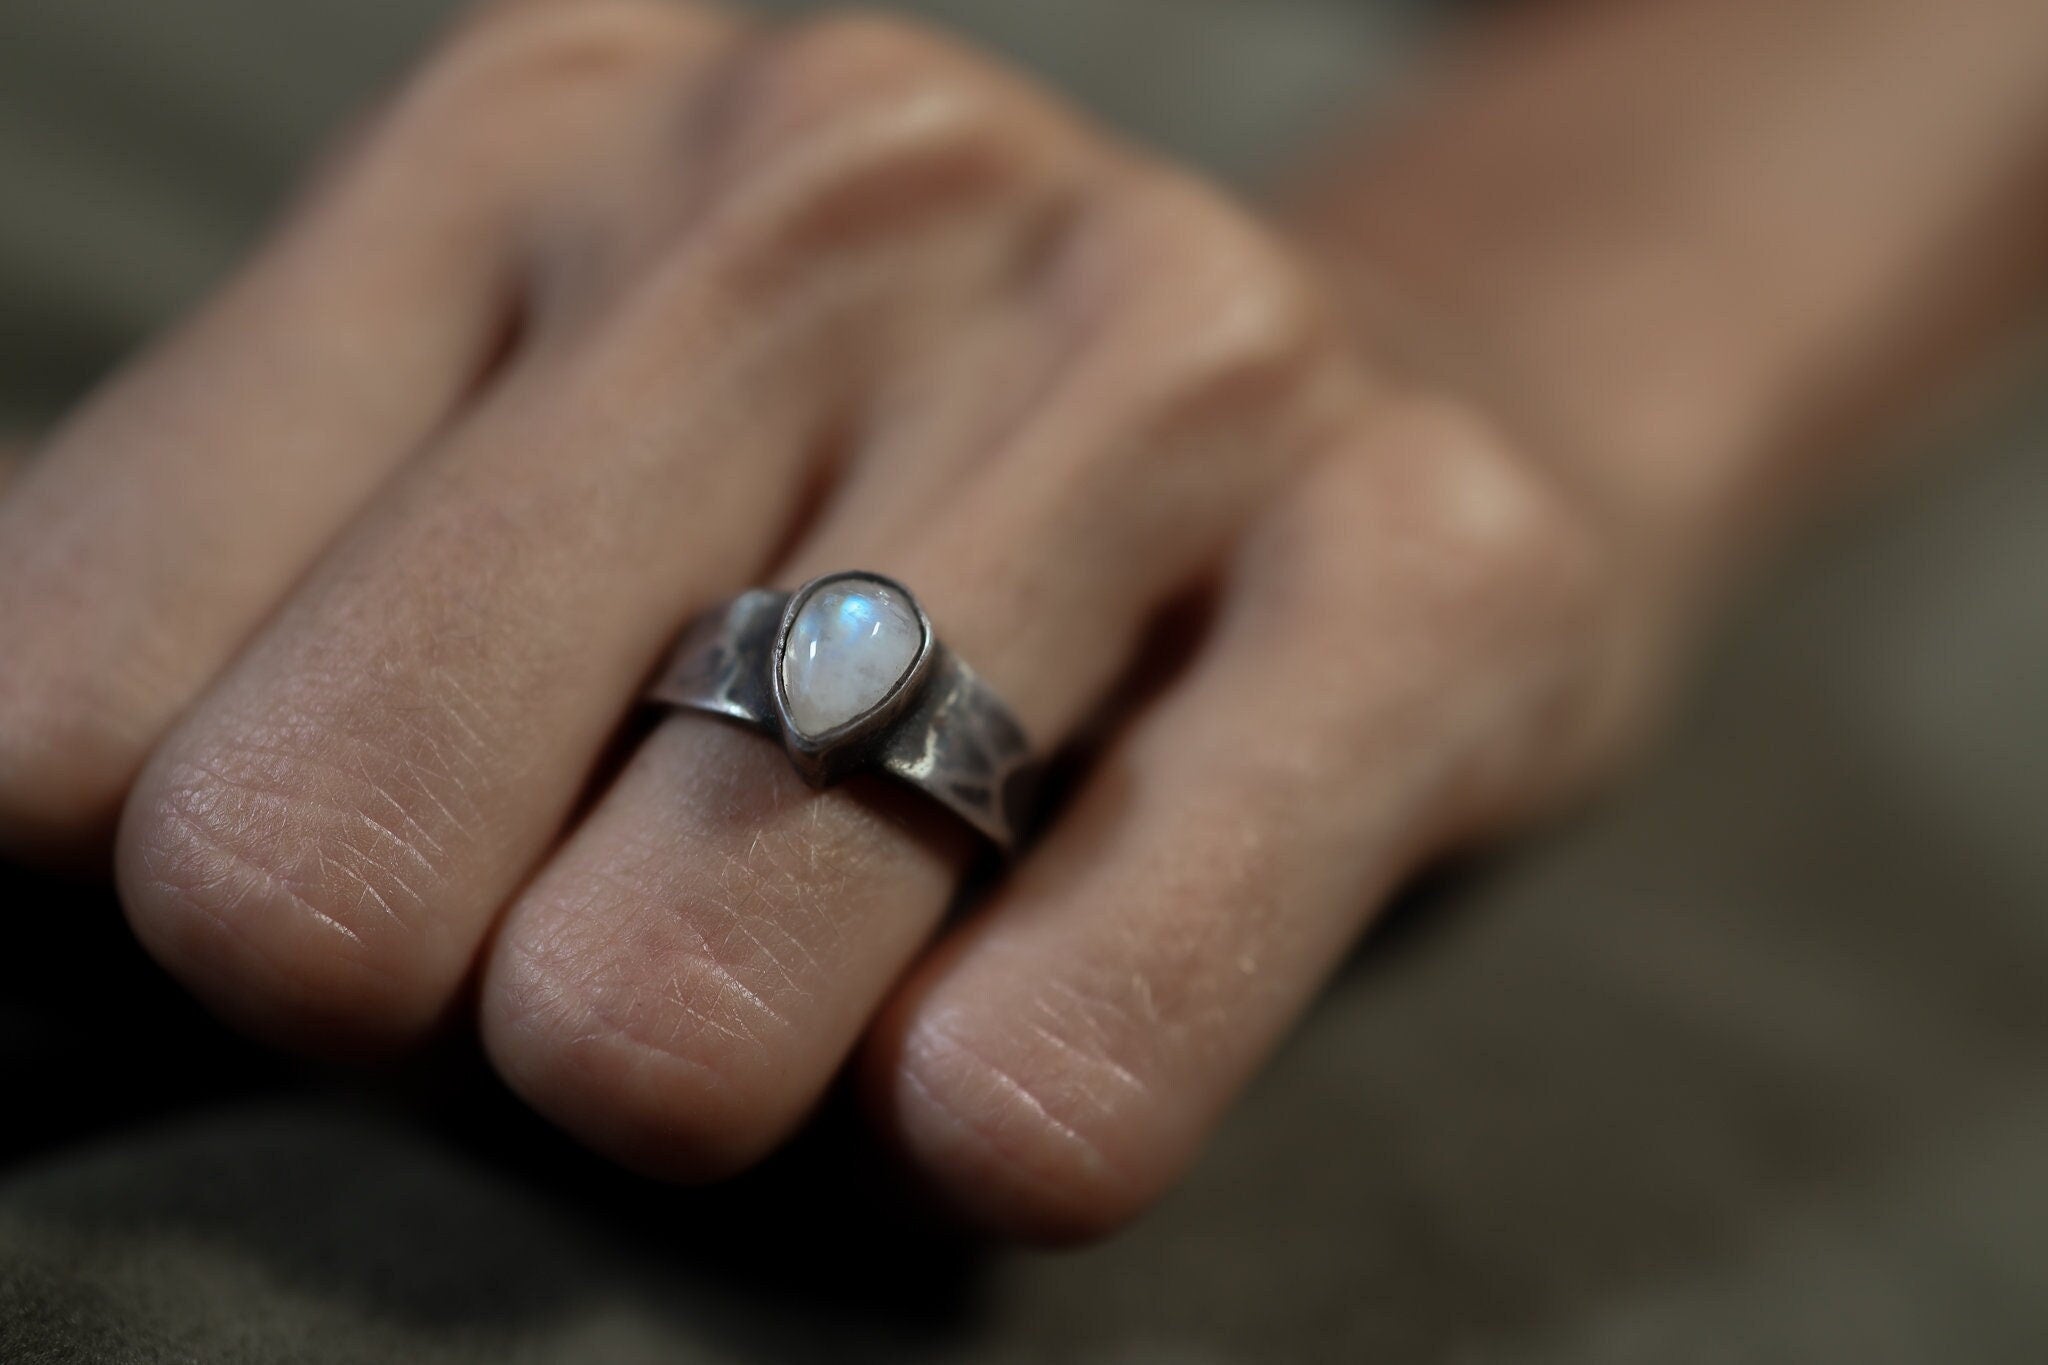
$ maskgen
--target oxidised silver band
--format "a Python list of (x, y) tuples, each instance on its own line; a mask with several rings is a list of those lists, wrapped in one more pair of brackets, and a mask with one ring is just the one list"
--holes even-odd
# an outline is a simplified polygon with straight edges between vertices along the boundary
[[(953, 811), (1007, 853), (1013, 852), (1024, 828), (1041, 771), (1021, 726), (987, 684), (932, 635), (930, 624), (908, 590), (877, 574), (832, 574), (790, 593), (761, 589), (748, 591), (688, 625), (648, 697), (657, 703), (719, 716), (781, 739), (800, 773), (814, 785), (826, 786), (858, 771), (878, 771), (916, 788)], [(923, 636), (914, 660), (896, 686), (860, 716), (821, 735), (807, 735), (794, 723), (784, 687), (784, 655), (800, 609), (815, 592), (849, 580), (886, 586), (914, 611)]]

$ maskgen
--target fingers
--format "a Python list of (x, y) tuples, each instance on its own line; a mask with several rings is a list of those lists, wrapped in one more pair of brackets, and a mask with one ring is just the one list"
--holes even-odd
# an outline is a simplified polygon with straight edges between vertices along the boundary
[[(604, 301), (575, 308), (570, 330), (532, 346), (481, 402), (392, 484), (154, 754), (129, 803), (119, 867), (125, 905), (143, 942), (222, 1012), (269, 1034), (317, 1047), (379, 1046), (413, 1038), (442, 1016), (497, 911), (549, 850), (604, 748), (678, 623), (710, 600), (764, 576), (850, 407), (892, 363), (970, 305), (982, 274), (1008, 268), (994, 242), (1021, 249), (1050, 182), (1006, 143), (990, 152), (970, 118), (842, 102), (831, 119), (791, 112), (779, 64), (818, 60), (803, 41), (765, 53), (645, 122), (701, 156), (702, 175), (661, 248), (635, 234), (631, 269)], [(673, 159), (650, 147), (642, 171)]]
[[(914, 586), (943, 636), (1006, 696), (1042, 744), (1058, 744), (1128, 663), (1144, 619), (1215, 560), (1246, 516), (1324, 438), (1331, 411), (1357, 401), (1353, 383), (1278, 253), (1235, 215), (1179, 182), (1136, 171), (1081, 207), (1047, 268), (1018, 303), (1053, 338), (1026, 348), (1052, 367), (1008, 380), (1034, 397), (1027, 416), (978, 434), (964, 450), (906, 465), (883, 449), (861, 462), (780, 577), (790, 583), (829, 569), (873, 568)], [(506, 917), (486, 972), (482, 1007), (486, 1045), (515, 1088), (556, 1120), (629, 1163), (669, 1175), (714, 1175), (757, 1157), (801, 1119), (852, 1046), (863, 1024), (953, 897), (965, 845), (919, 801), (882, 799), (870, 788), (814, 793), (801, 786), (776, 747), (691, 716), (665, 723)]]
[[(599, 107), (618, 98), (607, 85), (560, 69), (560, 17), (539, 13), (476, 24), (406, 89), (325, 175), (265, 248), (203, 311), (86, 405), (0, 505), (0, 637), (9, 642), (0, 698), (0, 851), (36, 858), (103, 846), (123, 793), (152, 744), (385, 479), (439, 427), (482, 379), (521, 299), (539, 169), (589, 159), (577, 146), (617, 116)], [(586, 19), (579, 38), (584, 64), (624, 58), (591, 50), (599, 24)]]
[(1475, 422), (1436, 406), (1403, 403), (1287, 496), (1247, 551), (1215, 632), (1189, 676), (1118, 743), (1046, 843), (979, 915), (947, 937), (898, 994), (864, 1050), (864, 1086), (881, 1121), (948, 1201), (987, 1228), (1057, 1241), (1107, 1232), (1155, 1198), (1184, 1170), (1219, 1113), (1311, 997), (1394, 881), (1452, 837), (1532, 797), (1589, 745), (1599, 722), (1591, 546)]
[[(811, 792), (772, 743), (692, 717), (663, 722), (570, 827), (641, 685), (683, 619), (740, 587), (857, 567), (900, 577), (1047, 750), (1074, 734), (1132, 666), (1148, 620), (1222, 575), (1223, 619), (1192, 673), (1120, 743), (1040, 853), (896, 995), (866, 1057), (882, 1120), (945, 1191), (989, 1224), (1046, 1237), (1097, 1231), (1158, 1192), (1395, 875), (1454, 833), (1502, 816), (1597, 726), (1589, 546), (1486, 433), (1443, 409), (1370, 391), (1280, 245), (1208, 193), (1109, 146), (979, 61), (883, 20), (829, 20), (762, 37), (659, 4), (507, 6), (442, 65), (457, 111), (411, 135), (445, 169), (508, 72), (567, 92), (521, 140), (589, 150), (568, 179), (495, 178), (496, 251), (477, 251), (466, 327), (375, 336), (427, 379), (382, 391), (337, 341), (296, 342), (254, 305), (127, 401), (151, 422), (260, 339), (291, 367), (343, 366), (345, 400), (266, 386), (222, 422), (244, 485), (192, 454), (169, 457), (183, 480), (137, 483), (191, 516), (91, 575), (79, 611), (145, 577), (200, 597), (117, 695), (97, 784), (111, 790), (155, 746), (129, 797), (117, 854), (123, 901), (144, 944), (223, 1014), (274, 1037), (334, 1051), (404, 1043), (444, 1018), (480, 954), (483, 1039), (510, 1083), (546, 1113), (622, 1160), (668, 1175), (716, 1175), (761, 1155), (811, 1107), (955, 899), (974, 845), (918, 798), (868, 784)], [(85, 541), (147, 520), (84, 475), (145, 462), (111, 425), (30, 479), (13, 512), (35, 588), (0, 600), (37, 630)], [(395, 231), (350, 287), (396, 289), (438, 261)], [(271, 465), (257, 447), (323, 401), (344, 435)], [(131, 607), (93, 623), (80, 670), (111, 649)], [(523, 330), (492, 351), (510, 273)], [(35, 783), (0, 749), (0, 795)], [(294, 296), (259, 280), (264, 309)]]

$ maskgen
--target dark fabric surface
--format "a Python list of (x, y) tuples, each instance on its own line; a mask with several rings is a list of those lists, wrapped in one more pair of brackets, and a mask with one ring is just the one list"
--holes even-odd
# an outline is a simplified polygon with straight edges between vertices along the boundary
[[(1232, 1119), (1190, 1185), (1126, 1238), (1060, 1257), (978, 1249), (940, 1239), (908, 1217), (853, 1126), (838, 1115), (760, 1173), (708, 1192), (658, 1191), (579, 1155), (504, 1098), (460, 1041), (394, 1077), (335, 1074), (276, 1059), (208, 1023), (134, 951), (103, 895), (16, 878), (1, 884), (0, 1362), (1020, 1361), (2029, 1362), (2048, 1358), (2048, 468), (2040, 365), (2003, 413), (1929, 441), (1929, 462), (1832, 526), (1753, 594), (1646, 771), (1582, 816), (1431, 882), (1382, 929)], [(225, 263), (316, 128), (381, 78), (433, 21), (431, 5), (83, 0), (10, 13), (0, 53), (0, 398), (19, 424), (37, 420)], [(1348, 71), (1393, 65), (1390, 13), (1309, 3), (952, 4), (943, 6), (1121, 118), (1240, 179), (1335, 100)]]

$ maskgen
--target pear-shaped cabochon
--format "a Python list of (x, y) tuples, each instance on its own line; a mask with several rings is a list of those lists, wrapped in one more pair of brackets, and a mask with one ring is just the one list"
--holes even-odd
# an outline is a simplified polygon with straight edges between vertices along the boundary
[(863, 717), (888, 697), (916, 663), (924, 643), (920, 614), (902, 591), (872, 578), (848, 577), (830, 580), (814, 588), (797, 608), (780, 665), (788, 717), (798, 733), (809, 739), (823, 735)]

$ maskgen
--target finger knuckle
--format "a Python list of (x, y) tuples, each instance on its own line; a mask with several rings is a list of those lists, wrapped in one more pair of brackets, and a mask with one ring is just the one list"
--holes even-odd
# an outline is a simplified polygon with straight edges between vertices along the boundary
[(1044, 120), (1031, 99), (964, 51), (906, 21), (856, 12), (811, 19), (764, 37), (738, 67), (714, 114), (728, 201), (750, 209), (766, 204), (839, 239), (878, 229), (899, 230), (921, 215), (1011, 198), (1044, 180)]
[(1573, 628), (1592, 622), (1610, 580), (1608, 549), (1577, 505), (1530, 454), (1485, 412), (1458, 398), (1411, 392), (1366, 405), (1329, 459), (1312, 470), (1280, 521), (1292, 595), (1309, 614), (1331, 611), (1332, 599), (1353, 590), (1365, 555), (1380, 578), (1398, 584), (1400, 600), (1429, 622), (1441, 645), (1461, 640), (1478, 649), (1525, 643), (1532, 637), (1564, 642)]
[(761, 1157), (797, 1124), (827, 1077), (813, 1064), (816, 1025), (805, 1015), (817, 998), (815, 946), (799, 926), (824, 921), (826, 891), (814, 875), (794, 876), (788, 869), (817, 867), (820, 849), (810, 822), (782, 824), (765, 812), (745, 845), (720, 852), (711, 834), (680, 858), (673, 839), (650, 830), (609, 835), (590, 856), (566, 855), (513, 908), (486, 977), (484, 1031), (489, 1051), (515, 1088), (592, 1144), (636, 1168), (670, 1178), (703, 1179), (733, 1173)]
[(427, 82), (445, 82), (494, 105), (514, 104), (538, 90), (562, 83), (603, 83), (661, 58), (696, 29), (686, 7), (654, 0), (489, 0), (470, 9), (451, 29), (424, 71)]
[(1605, 548), (1589, 521), (1529, 454), (1480, 410), (1462, 401), (1425, 397), (1407, 401), (1394, 416), (1387, 440), (1405, 448), (1404, 462), (1416, 471), (1417, 526), (1423, 552), (1429, 555), (1434, 591), (1474, 620), (1540, 623), (1546, 630), (1584, 614), (1608, 579)]
[(983, 98), (982, 71), (965, 50), (917, 23), (881, 12), (843, 10), (823, 13), (777, 31), (762, 44), (752, 90), (761, 100), (760, 112), (767, 122), (804, 123), (840, 118), (871, 108), (951, 101), (971, 107)]
[[(539, 943), (529, 940), (510, 944), (499, 954), (487, 984), (483, 1032), (489, 1054), (512, 1088), (586, 1142), (634, 1169), (667, 1179), (706, 1180), (733, 1174), (762, 1157), (796, 1120), (778, 1084), (780, 1048), (765, 1039), (782, 1031), (717, 954), (663, 946), (657, 958), (636, 950), (629, 962), (614, 950), (579, 941)], [(649, 961), (660, 961), (660, 971), (649, 979)]]
[(1213, 416), (1218, 409), (1255, 410), (1295, 396), (1339, 366), (1344, 354), (1332, 316), (1296, 255), (1251, 216), (1220, 193), (1174, 170), (1139, 164), (1101, 197), (1079, 237), (1074, 275), (1114, 313), (1104, 341), (1126, 354), (1142, 357), (1168, 418)]
[(431, 842), (405, 812), (419, 799), (404, 790), (422, 781), (418, 768), (341, 744), (326, 757), (304, 742), (282, 739), (270, 747), (240, 742), (188, 746), (145, 773), (123, 822), (116, 856), (123, 901), (139, 937), (166, 965), (226, 1011), (289, 1040), (317, 1048), (395, 1043), (427, 1025), (439, 1003), (434, 972), (440, 956), (428, 903), (435, 876)]
[(464, 182), (492, 183), (529, 167), (561, 172), (565, 138), (581, 125), (574, 108), (592, 99), (611, 100), (665, 83), (682, 53), (701, 45), (704, 19), (693, 17), (693, 8), (647, 0), (492, 0), (463, 14), (399, 91), (376, 124), (372, 146), (385, 154), (382, 160), (440, 168), (459, 164)]
[(1524, 447), (1480, 410), (1455, 397), (1407, 393), (1375, 405), (1327, 458), (1314, 464), (1247, 548), (1243, 566), (1255, 611), (1237, 619), (1250, 638), (1329, 668), (1332, 657), (1350, 658), (1366, 682), (1323, 695), (1308, 762), (1385, 763), (1388, 734), (1398, 731), (1417, 759), (1412, 799), (1446, 830), (1490, 829), (1543, 796), (1560, 772), (1581, 763), (1606, 719), (1605, 669), (1617, 620), (1618, 576), (1597, 525)]
[(888, 1122), (928, 1176), (974, 1219), (1015, 1237), (1054, 1244), (1090, 1241), (1108, 1234), (1130, 1220), (1157, 1196), (1162, 1165), (1142, 1158), (1143, 1124), (1127, 1112), (1128, 1075), (1111, 1057), (1094, 1055), (1090, 1042), (992, 1030), (959, 1019), (929, 1018), (915, 1026), (897, 1052), (887, 1058), (879, 1081)]

